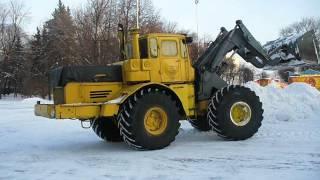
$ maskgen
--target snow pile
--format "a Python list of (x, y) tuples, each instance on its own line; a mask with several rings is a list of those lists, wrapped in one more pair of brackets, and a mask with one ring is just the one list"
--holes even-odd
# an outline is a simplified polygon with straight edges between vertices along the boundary
[(42, 99), (37, 97), (32, 97), (34, 98), (28, 98), (21, 101), (23, 104), (35, 104), (39, 101), (42, 103), (53, 103), (51, 101)]
[(10, 102), (11, 101), (14, 103), (21, 103), (26, 105), (28, 104), (33, 105), (37, 103), (37, 101), (41, 101), (41, 103), (52, 103), (52, 101), (47, 100), (37, 97), (35, 97), (27, 98), (19, 94), (20, 95), (15, 96), (12, 94), (4, 96), (1, 97), (0, 101)]
[(270, 121), (303, 121), (307, 119), (317, 119), (320, 117), (320, 113), (319, 109), (320, 105), (320, 92), (315, 88), (307, 84), (303, 83), (294, 83), (283, 89), (279, 88), (276, 84), (271, 84), (266, 87), (262, 87), (254, 82), (250, 82), (245, 85), (254, 91), (255, 91), (262, 101), (265, 112), (265, 120)]
[(320, 93), (310, 86), (303, 84), (293, 84), (285, 89), (280, 89), (274, 84), (264, 88), (252, 82), (246, 85), (254, 90), (261, 98), (265, 110), (263, 124), (256, 135), (246, 141), (224, 141), (212, 131), (206, 132), (200, 132), (192, 128), (187, 121), (183, 121), (176, 140), (167, 148), (156, 151), (146, 151), (138, 152), (130, 148), (124, 143), (107, 143), (97, 137), (91, 129), (84, 130), (80, 126), (79, 121), (73, 121), (69, 120), (59, 121), (34, 116), (34, 105), (38, 100), (45, 101), (38, 98), (33, 98), (22, 100), (0, 100), (0, 154), (0, 179), (8, 180), (43, 179), (53, 180), (60, 179), (157, 179), (161, 180), (170, 179), (253, 179), (257, 180), (282, 179), (320, 179), (320, 120)]
[(14, 94), (9, 94), (11, 95), (2, 95), (0, 100), (3, 101), (12, 101), (23, 100), (23, 97), (20, 95), (15, 96)]

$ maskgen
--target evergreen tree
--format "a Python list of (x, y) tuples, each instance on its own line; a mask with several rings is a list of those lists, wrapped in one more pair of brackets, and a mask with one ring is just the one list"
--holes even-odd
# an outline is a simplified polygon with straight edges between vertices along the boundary
[(24, 48), (21, 39), (21, 34), (17, 32), (16, 39), (13, 44), (12, 48), (8, 57), (4, 63), (4, 69), (3, 69), (6, 74), (6, 86), (8, 93), (14, 92), (16, 96), (18, 94), (17, 93), (21, 92), (22, 88), (22, 83), (24, 75), (24, 71), (25, 55)]
[(25, 72), (24, 66), (25, 64), (25, 50), (21, 40), (20, 34), (18, 37), (17, 35), (17, 40), (15, 43), (14, 49), (14, 53), (12, 57), (13, 65), (14, 65), (13, 70), (13, 74), (15, 81), (15, 86), (14, 91), (16, 97), (17, 93), (21, 93), (22, 91), (23, 85), (22, 85)]
[(30, 41), (31, 49), (31, 56), (30, 67), (30, 71), (32, 76), (42, 76), (44, 75), (46, 70), (44, 64), (45, 64), (45, 60), (43, 54), (44, 54), (43, 45), (42, 39), (43, 39), (40, 31), (38, 27), (37, 29), (37, 33), (32, 37), (34, 38)]
[(69, 8), (66, 8), (64, 4), (59, 0), (58, 7), (54, 11), (52, 15), (53, 18), (46, 22), (44, 26), (43, 36), (44, 36), (48, 39), (44, 39), (44, 44), (46, 55), (46, 61), (48, 61), (48, 70), (58, 66), (65, 66), (74, 65), (77, 61), (75, 50), (76, 43), (75, 45), (74, 34), (75, 28), (74, 24)]
[(26, 69), (30, 70), (25, 73), (26, 75), (24, 81), (24, 89), (23, 93), (26, 95), (38, 95), (44, 97), (48, 94), (47, 83), (48, 85), (48, 59), (46, 55), (47, 54), (46, 52), (45, 45), (47, 42), (47, 34), (45, 28), (41, 31), (38, 27), (36, 33), (29, 42), (30, 50), (30, 54), (28, 57), (29, 60), (26, 67)]

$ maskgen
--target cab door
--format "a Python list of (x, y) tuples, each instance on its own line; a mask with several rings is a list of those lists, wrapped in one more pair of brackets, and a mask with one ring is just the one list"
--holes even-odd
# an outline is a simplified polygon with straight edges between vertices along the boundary
[(162, 82), (166, 83), (183, 81), (182, 80), (181, 63), (181, 61), (182, 61), (179, 55), (179, 45), (178, 41), (174, 39), (164, 38), (160, 38), (160, 66), (161, 66), (160, 70), (161, 78)]

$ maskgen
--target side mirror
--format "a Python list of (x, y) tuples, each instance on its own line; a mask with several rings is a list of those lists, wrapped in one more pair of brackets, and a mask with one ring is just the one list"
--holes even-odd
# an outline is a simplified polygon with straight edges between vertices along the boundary
[(124, 60), (126, 58), (125, 49), (125, 41), (126, 41), (125, 37), (124, 28), (122, 24), (118, 24), (118, 37), (120, 48), (119, 46), (120, 50), (121, 60)]
[(124, 27), (123, 24), (118, 24), (118, 32), (123, 32), (124, 31)]
[(182, 41), (186, 44), (191, 44), (193, 41), (193, 37), (186, 37), (185, 41)]

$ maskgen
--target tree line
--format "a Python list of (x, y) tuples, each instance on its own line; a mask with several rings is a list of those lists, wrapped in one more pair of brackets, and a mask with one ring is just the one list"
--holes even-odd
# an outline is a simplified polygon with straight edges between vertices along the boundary
[[(26, 34), (23, 28), (23, 24), (26, 20), (27, 12), (25, 6), (17, 1), (13, 0), (6, 4), (0, 4), (0, 96), (8, 93), (20, 94), (27, 96), (40, 96), (45, 97), (48, 92), (48, 75), (51, 69), (62, 66), (83, 65), (106, 65), (120, 60), (119, 44), (118, 37), (118, 24), (123, 24), (125, 32), (135, 27), (136, 19), (136, 0), (88, 0), (86, 4), (81, 8), (75, 9), (71, 9), (63, 4), (61, 0), (57, 1), (57, 6), (53, 11), (50, 19), (43, 23), (42, 27), (37, 27), (36, 33), (30, 36)], [(197, 39), (196, 33), (186, 30), (178, 29), (177, 23), (168, 21), (161, 17), (160, 12), (154, 6), (151, 0), (141, 0), (139, 17), (140, 21), (140, 29), (142, 34), (156, 32), (179, 33), (188, 34), (194, 37), (195, 42), (189, 46), (190, 52), (190, 56), (194, 61), (204, 51), (212, 39), (206, 36), (201, 39)], [(236, 69), (232, 61), (228, 61), (226, 68), (224, 68), (224, 79), (231, 83), (235, 81), (243, 83), (254, 79), (252, 69), (245, 66)], [(280, 31), (282, 35), (298, 31), (298, 25), (294, 24)], [(314, 28), (320, 25), (303, 19), (304, 24)], [(320, 32), (318, 27), (317, 34)]]
[[(136, 0), (88, 0), (85, 6), (81, 8), (72, 10), (66, 6), (59, 0), (56, 7), (52, 13), (52, 17), (40, 27), (37, 28), (35, 33), (31, 37), (27, 36), (22, 27), (22, 23), (25, 21), (27, 12), (23, 4), (12, 1), (7, 4), (1, 4), (0, 9), (0, 95), (9, 93), (22, 94), (28, 96), (36, 95), (44, 97), (48, 92), (48, 74), (50, 70), (60, 66), (83, 65), (106, 65), (118, 61), (120, 56), (117, 33), (118, 23), (123, 24), (126, 32), (130, 29), (135, 27), (136, 17)], [(178, 32), (177, 24), (163, 20), (159, 12), (153, 5), (151, 0), (142, 0), (140, 5), (140, 11), (139, 16), (142, 34), (156, 32), (167, 32), (171, 33)]]

